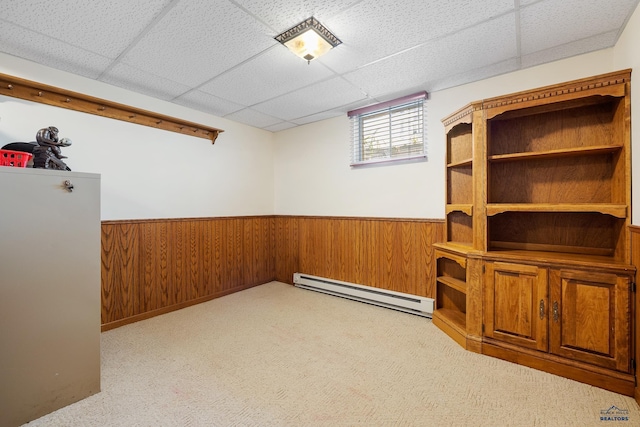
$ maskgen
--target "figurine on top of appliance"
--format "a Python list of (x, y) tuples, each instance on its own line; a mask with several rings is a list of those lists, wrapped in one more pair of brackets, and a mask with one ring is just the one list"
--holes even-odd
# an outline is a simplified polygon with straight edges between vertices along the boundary
[(36, 135), (37, 146), (33, 148), (33, 167), (38, 168), (62, 170), (72, 170), (61, 160), (67, 157), (61, 154), (61, 147), (71, 146), (72, 142), (69, 138), (58, 139), (58, 129), (52, 125), (48, 127), (40, 129)]

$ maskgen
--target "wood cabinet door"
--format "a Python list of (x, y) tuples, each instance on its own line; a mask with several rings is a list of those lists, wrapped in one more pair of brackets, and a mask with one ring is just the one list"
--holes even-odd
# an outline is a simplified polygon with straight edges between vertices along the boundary
[(552, 269), (549, 274), (551, 296), (550, 319), (550, 352), (561, 356), (624, 372), (630, 372), (630, 301), (629, 276), (581, 271)]
[(488, 262), (485, 269), (485, 329), (484, 336), (520, 346), (542, 351), (548, 351), (547, 269), (535, 266), (496, 262)]

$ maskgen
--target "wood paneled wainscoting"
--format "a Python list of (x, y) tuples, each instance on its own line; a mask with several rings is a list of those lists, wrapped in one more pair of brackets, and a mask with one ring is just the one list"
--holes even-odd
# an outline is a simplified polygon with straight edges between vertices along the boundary
[(102, 329), (106, 330), (205, 301), (270, 281), (275, 277), (274, 216), (258, 217), (238, 217), (116, 221), (106, 221), (102, 223)]
[(434, 297), (433, 243), (443, 241), (444, 220), (286, 216), (259, 216), (149, 220), (103, 221), (102, 226), (102, 329), (106, 330), (202, 302), (274, 280), (292, 284), (293, 274), (297, 272), (427, 297)]
[(297, 272), (432, 298), (435, 294), (432, 244), (443, 240), (444, 220), (424, 220), (377, 218), (277, 216), (275, 220), (276, 226), (276, 262), (277, 280), (292, 284), (293, 273)]

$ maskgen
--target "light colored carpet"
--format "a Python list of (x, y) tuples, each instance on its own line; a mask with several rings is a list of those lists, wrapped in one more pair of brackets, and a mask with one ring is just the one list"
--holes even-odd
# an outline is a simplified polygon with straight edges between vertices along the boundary
[[(464, 350), (433, 325), (429, 319), (296, 288), (276, 281), (238, 293), (107, 332), (102, 334), (102, 392), (29, 423), (28, 426), (566, 426), (640, 425), (640, 411), (634, 399), (556, 376)], [(628, 411), (629, 422), (616, 423), (600, 421), (600, 412), (613, 406)]]

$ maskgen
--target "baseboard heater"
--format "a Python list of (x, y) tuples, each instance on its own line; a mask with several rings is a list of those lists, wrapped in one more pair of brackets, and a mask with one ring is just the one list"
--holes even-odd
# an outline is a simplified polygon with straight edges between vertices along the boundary
[(299, 273), (294, 273), (293, 280), (295, 286), (301, 288), (372, 304), (405, 312), (431, 318), (434, 307), (434, 299), (423, 297), (346, 282)]

